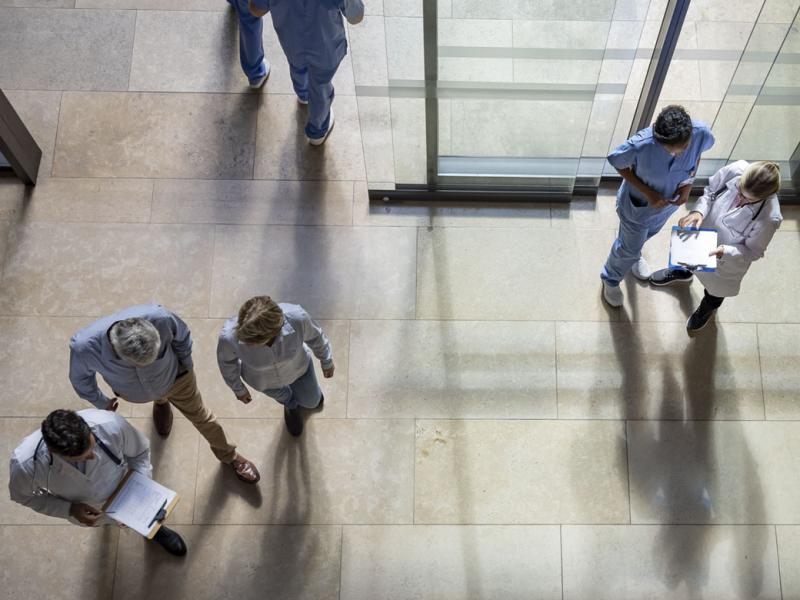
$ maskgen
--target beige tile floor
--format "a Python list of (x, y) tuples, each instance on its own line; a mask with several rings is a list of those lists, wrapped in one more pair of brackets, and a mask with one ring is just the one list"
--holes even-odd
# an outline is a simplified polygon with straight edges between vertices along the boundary
[[(180, 416), (169, 439), (155, 437), (146, 406), (123, 405), (121, 412), (152, 439), (155, 475), (183, 497), (172, 520), (191, 548), (186, 560), (175, 560), (126, 531), (77, 529), (0, 499), (0, 594), (3, 598), (384, 599), (800, 599), (800, 489), (795, 462), (800, 451), (800, 320), (797, 310), (800, 211), (786, 207), (786, 220), (764, 260), (754, 265), (740, 296), (724, 304), (716, 324), (696, 340), (686, 338), (682, 325), (703, 290), (696, 284), (676, 292), (660, 292), (627, 280), (625, 309), (611, 312), (600, 302), (598, 272), (614, 234), (613, 188), (603, 188), (596, 201), (515, 206), (386, 206), (367, 202), (367, 184), (414, 172), (422, 134), (414, 100), (354, 96), (355, 85), (382, 86), (404, 69), (415, 77), (414, 36), (422, 1), (368, 1), (370, 19), (353, 35), (354, 51), (337, 78), (337, 127), (323, 150), (304, 146), (286, 69), (268, 25), (265, 40), (275, 70), (263, 94), (250, 93), (236, 63), (235, 25), (222, 0), (184, 0), (167, 5), (153, 0), (0, 0), (0, 83), (44, 150), (40, 183), (31, 191), (10, 180), (0, 180), (0, 446), (4, 457), (54, 407), (82, 408), (67, 379), (68, 339), (83, 323), (131, 303), (158, 301), (184, 315), (194, 332), (198, 380), (208, 403), (263, 475), (258, 488), (242, 486), (216, 462), (200, 436)], [(303, 304), (321, 321), (333, 344), (337, 375), (324, 383), (326, 410), (311, 417), (300, 441), (286, 436), (278, 406), (262, 396), (247, 407), (236, 402), (215, 370), (215, 333), (243, 299), (256, 292)], [(498, 1), (503, 20), (443, 29), (448, 44), (507, 44), (512, 18), (569, 19), (559, 3)], [(647, 1), (579, 2), (588, 19), (646, 20)], [(484, 18), (485, 1), (440, 1), (440, 17)], [(659, 266), (667, 259), (663, 234), (646, 246), (646, 257)], [(713, 1), (693, 18), (716, 19), (726, 3)], [(405, 64), (382, 54), (387, 42), (410, 53)], [(173, 55), (188, 44), (192, 70)], [(519, 32), (534, 36), (542, 24), (519, 23)], [(390, 117), (401, 119), (393, 139), (386, 137)], [(446, 67), (457, 78), (464, 68), (456, 59)], [(500, 65), (485, 65), (498, 79), (506, 76)], [(770, 4), (779, 21), (785, 2)]]

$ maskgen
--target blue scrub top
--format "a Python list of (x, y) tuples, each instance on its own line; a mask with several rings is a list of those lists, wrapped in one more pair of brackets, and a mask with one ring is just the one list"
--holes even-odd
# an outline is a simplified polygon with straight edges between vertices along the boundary
[(311, 65), (323, 69), (336, 69), (346, 54), (347, 43), (342, 14), (351, 19), (363, 13), (364, 8), (362, 0), (252, 0), (254, 6), (271, 13), (273, 24), (282, 47), (289, 61), (293, 66), (301, 68)]
[[(610, 164), (618, 170), (632, 168), (638, 178), (665, 198), (672, 199), (680, 184), (694, 175), (702, 153), (713, 146), (715, 139), (709, 127), (703, 123), (692, 120), (693, 128), (689, 146), (678, 157), (672, 157), (663, 146), (653, 138), (652, 126), (641, 130), (614, 150), (607, 158)], [(644, 200), (638, 191), (629, 185), (627, 181), (623, 181), (620, 192), (629, 194), (640, 201)]]

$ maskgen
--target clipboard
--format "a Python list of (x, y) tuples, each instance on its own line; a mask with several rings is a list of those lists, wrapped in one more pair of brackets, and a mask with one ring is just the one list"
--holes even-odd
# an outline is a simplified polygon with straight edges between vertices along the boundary
[[(717, 257), (708, 254), (718, 246), (717, 230), (712, 228), (682, 228), (678, 226), (673, 226), (671, 231), (669, 261), (669, 269), (683, 269), (695, 272), (716, 272)], [(690, 232), (696, 235), (687, 240), (682, 240), (679, 236), (679, 232)]]
[(152, 539), (160, 528), (163, 522), (174, 509), (181, 497), (176, 492), (133, 470), (129, 470), (120, 482), (114, 492), (103, 505), (102, 511), (114, 520), (127, 526), (148, 539)]

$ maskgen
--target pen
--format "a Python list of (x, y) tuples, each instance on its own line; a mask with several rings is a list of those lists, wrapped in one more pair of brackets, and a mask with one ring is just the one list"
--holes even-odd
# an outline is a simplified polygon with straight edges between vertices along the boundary
[[(165, 498), (161, 506), (154, 516), (153, 518), (148, 525), (148, 528), (152, 527), (155, 522), (159, 519), (159, 515), (161, 515), (165, 508), (166, 507), (167, 499)], [(162, 519), (165, 517), (161, 517)]]

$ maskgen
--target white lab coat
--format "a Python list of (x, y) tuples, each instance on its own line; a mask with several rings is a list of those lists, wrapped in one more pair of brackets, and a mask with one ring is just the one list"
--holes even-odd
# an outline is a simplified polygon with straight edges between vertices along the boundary
[[(717, 262), (717, 269), (713, 272), (698, 272), (697, 277), (712, 296), (720, 297), (736, 296), (739, 292), (742, 279), (753, 262), (763, 257), (767, 247), (782, 221), (779, 203), (776, 194), (768, 198), (759, 214), (760, 202), (734, 208), (738, 192), (736, 185), (749, 164), (743, 159), (722, 168), (712, 176), (703, 194), (689, 210), (700, 212), (704, 218), (701, 227), (718, 229), (718, 244), (723, 246), (724, 254)], [(714, 198), (713, 193), (724, 186), (726, 188)]]
[[(89, 425), (96, 439), (102, 440), (111, 453), (122, 461), (118, 466), (97, 443), (94, 449), (95, 458), (87, 461), (85, 474), (57, 455), (51, 455), (44, 442), (40, 445), (34, 462), (34, 453), (42, 438), (39, 430), (27, 436), (12, 454), (10, 464), (10, 480), (9, 487), (11, 499), (40, 513), (77, 522), (69, 516), (70, 504), (75, 503), (85, 503), (99, 510), (111, 495), (129, 468), (151, 478), (150, 447), (148, 439), (129, 424), (124, 418), (110, 411), (94, 409), (85, 409), (77, 412)], [(98, 524), (109, 524), (113, 522), (105, 516)], [(45, 491), (43, 495), (34, 494), (35, 489)]]

